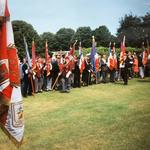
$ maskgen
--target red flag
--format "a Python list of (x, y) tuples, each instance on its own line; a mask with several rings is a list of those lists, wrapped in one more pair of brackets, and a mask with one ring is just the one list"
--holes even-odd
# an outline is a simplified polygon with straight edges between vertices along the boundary
[(22, 100), (20, 84), (19, 67), (18, 59), (17, 55), (17, 51), (14, 45), (14, 42), (12, 29), (12, 25), (10, 21), (8, 8), (7, 5), (7, 0), (0, 0), (0, 16), (3, 17), (2, 22), (0, 28), (0, 127), (17, 146), (18, 146), (22, 143), (23, 137), (24, 128), (23, 117), (23, 111)]
[(73, 57), (74, 53), (74, 48), (70, 47), (69, 55), (72, 55)]
[(125, 37), (124, 35), (123, 42), (121, 44), (121, 52), (120, 57), (124, 57), (126, 49), (125, 48)]
[(73, 47), (70, 47), (69, 55), (74, 56), (75, 48), (75, 46), (77, 42), (77, 39), (73, 45)]
[(148, 52), (149, 51), (145, 50), (143, 52), (142, 62), (144, 66), (147, 64), (148, 60)]
[(52, 69), (50, 58), (48, 52), (48, 44), (46, 39), (45, 48), (45, 60), (46, 64), (47, 76), (51, 75), (50, 74), (50, 70)]
[(121, 42), (121, 46), (120, 59), (120, 65), (119, 63), (120, 67), (121, 68), (124, 62), (124, 58), (126, 50), (125, 45), (125, 37), (124, 35), (123, 42)]
[(100, 64), (99, 57), (97, 53), (96, 52), (95, 59), (95, 66), (96, 72), (99, 72)]
[(108, 58), (108, 66), (110, 70), (117, 69), (117, 59), (115, 51), (115, 42), (113, 46), (111, 50), (111, 45), (110, 48), (109, 52), (110, 51), (109, 55), (110, 54)]
[(11, 85), (12, 86), (16, 86), (20, 85), (20, 74), (18, 62), (18, 58), (17, 51), (15, 45), (9, 45), (11, 46), (7, 48), (8, 57), (9, 61), (9, 77)]
[(0, 85), (2, 89), (1, 91), (0, 89), (0, 98), (2, 102), (3, 100), (3, 103), (8, 104), (10, 102), (10, 98), (12, 89), (12, 87), (10, 87), (9, 82), (9, 71), (8, 62), (7, 45), (7, 24), (5, 20), (6, 20), (6, 17), (10, 18), (9, 17), (8, 15), (9, 13), (7, 5), (7, 1), (4, 2), (0, 1), (0, 6), (2, 14), (0, 14), (0, 16), (4, 18), (0, 29)]
[(108, 58), (108, 66), (110, 70), (117, 69), (117, 61), (116, 57), (110, 56)]
[(45, 48), (45, 61), (47, 62), (49, 58), (48, 49), (48, 44), (46, 39)]

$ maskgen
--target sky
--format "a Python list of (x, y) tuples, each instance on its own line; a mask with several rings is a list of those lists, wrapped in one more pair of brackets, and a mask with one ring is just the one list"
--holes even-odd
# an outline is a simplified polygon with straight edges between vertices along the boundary
[(31, 24), (38, 33), (41, 34), (44, 32), (49, 32), (56, 33), (59, 29), (63, 27), (67, 28), (71, 28), (75, 30), (79, 27), (88, 26), (90, 26), (92, 30), (102, 25), (106, 25), (111, 33), (115, 35), (119, 26), (119, 21), (125, 14), (129, 14), (132, 13), (133, 15), (142, 16), (146, 14), (146, 12), (150, 11), (150, 0), (8, 0), (8, 3), (11, 14), (11, 19), (14, 20), (23, 20)]

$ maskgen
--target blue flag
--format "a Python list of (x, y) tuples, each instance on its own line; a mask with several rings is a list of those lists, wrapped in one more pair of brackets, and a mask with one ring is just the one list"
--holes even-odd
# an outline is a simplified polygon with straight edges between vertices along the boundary
[(92, 69), (95, 73), (96, 69), (95, 56), (97, 52), (95, 44), (95, 42), (92, 46), (90, 58), (91, 58), (92, 68)]

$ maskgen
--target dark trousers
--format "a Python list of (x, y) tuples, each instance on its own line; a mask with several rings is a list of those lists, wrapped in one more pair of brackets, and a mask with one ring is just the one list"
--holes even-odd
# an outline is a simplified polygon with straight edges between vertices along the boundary
[[(28, 95), (32, 95), (32, 93), (34, 89), (33, 89), (32, 89), (32, 85), (33, 83), (33, 87), (34, 88), (33, 79), (31, 75), (29, 79), (28, 77)], [(32, 83), (31, 83), (31, 82), (32, 82)]]
[(126, 68), (121, 68), (121, 76), (124, 82), (124, 84), (128, 84), (128, 69)]
[(101, 72), (102, 76), (102, 82), (106, 83), (107, 71), (103, 71)]
[(78, 72), (76, 73), (75, 71), (74, 76), (74, 87), (80, 87), (81, 86), (80, 83), (80, 72)]
[(70, 77), (66, 78), (67, 77), (62, 77), (61, 79), (62, 91), (70, 90), (71, 88), (71, 81)]
[(22, 84), (23, 88), (22, 94), (25, 98), (27, 96), (28, 90), (29, 85), (28, 76), (24, 76), (22, 82), (23, 86)]
[(114, 69), (112, 70), (110, 70), (110, 82), (115, 82), (115, 74), (116, 70)]
[(87, 87), (90, 83), (91, 85), (91, 74), (88, 70), (86, 70), (84, 71), (83, 72), (82, 80), (83, 82)]
[[(53, 86), (58, 76), (58, 72), (54, 72), (52, 76), (52, 86)], [(54, 86), (54, 90), (56, 86), (57, 88), (57, 84)]]
[(131, 66), (129, 69), (128, 67), (128, 74), (130, 78), (133, 78), (133, 70)]

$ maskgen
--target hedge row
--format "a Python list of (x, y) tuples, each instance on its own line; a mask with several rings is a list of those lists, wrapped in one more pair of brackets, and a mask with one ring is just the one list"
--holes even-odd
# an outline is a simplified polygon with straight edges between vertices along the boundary
[[(97, 50), (98, 54), (103, 55), (104, 54), (108, 55), (108, 53), (109, 49), (106, 47), (97, 47)], [(139, 49), (131, 47), (126, 47), (126, 51), (128, 52), (129, 50), (131, 53), (136, 52), (137, 53), (141, 51), (141, 49)], [(83, 51), (83, 55), (89, 54), (91, 52), (91, 48), (83, 48), (82, 51)], [(120, 48), (116, 48), (116, 51), (117, 55), (120, 54)], [(76, 50), (75, 54), (78, 55), (78, 51)]]

